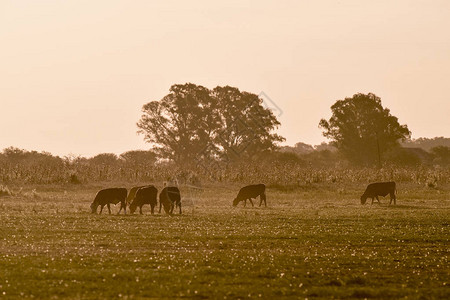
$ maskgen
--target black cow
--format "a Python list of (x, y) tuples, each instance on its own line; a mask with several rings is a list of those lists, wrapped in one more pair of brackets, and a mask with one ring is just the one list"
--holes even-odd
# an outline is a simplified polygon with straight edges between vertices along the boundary
[(253, 207), (254, 205), (252, 199), (253, 198), (260, 197), (260, 202), (259, 206), (262, 206), (261, 205), (264, 200), (265, 207), (267, 207), (265, 189), (265, 185), (263, 184), (258, 184), (254, 185), (249, 185), (242, 188), (240, 190), (237, 196), (233, 201), (233, 206), (237, 206), (239, 202), (244, 201), (244, 206), (245, 208), (247, 199), (249, 200)]
[(365, 204), (367, 199), (368, 198), (372, 198), (372, 204), (374, 203), (374, 199), (377, 199), (378, 203), (380, 203), (378, 196), (382, 196), (384, 197), (389, 194), (390, 194), (390, 201), (389, 206), (393, 201), (395, 206), (396, 202), (396, 186), (395, 182), (379, 182), (377, 183), (372, 183), (368, 185), (364, 193), (361, 197), (361, 204)]
[(126, 206), (127, 188), (109, 188), (105, 189), (99, 191), (90, 207), (91, 207), (92, 213), (96, 213), (98, 205), (102, 206), (101, 207), (100, 214), (101, 214), (104, 206), (107, 205), (110, 214), (111, 214), (110, 203), (115, 205), (120, 202), (121, 206), (118, 215), (123, 208), (126, 215)]
[(159, 212), (160, 214), (161, 212), (161, 207), (163, 206), (165, 211), (167, 214), (172, 215), (174, 210), (175, 206), (179, 207), (179, 211), (180, 215), (182, 213), (181, 206), (181, 197), (179, 189), (176, 187), (165, 187), (161, 192), (159, 196), (160, 203)]
[(130, 190), (126, 199), (126, 204), (129, 206), (135, 197), (136, 196), (136, 192), (141, 188), (146, 186), (139, 186), (131, 188), (131, 190)]
[(142, 206), (145, 204), (149, 204), (151, 207), (151, 214), (154, 214), (154, 209), (157, 204), (157, 192), (158, 192), (156, 187), (152, 185), (148, 186), (147, 186), (139, 188), (135, 194), (135, 196), (130, 205), (130, 213), (133, 214), (138, 206), (140, 209), (140, 214), (144, 214), (142, 212)]

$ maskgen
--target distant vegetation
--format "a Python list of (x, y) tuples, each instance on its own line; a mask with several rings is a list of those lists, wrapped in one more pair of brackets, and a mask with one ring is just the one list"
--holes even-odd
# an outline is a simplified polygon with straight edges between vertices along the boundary
[(434, 137), (436, 138), (428, 138), (408, 139), (401, 143), (402, 147), (415, 148), (420, 148), (426, 151), (429, 151), (436, 147), (442, 146), (446, 147), (450, 147), (450, 138), (438, 137)]
[(153, 101), (143, 105), (143, 114), (137, 124), (139, 131), (152, 146), (148, 151), (139, 150), (126, 152), (118, 156), (111, 153), (102, 153), (90, 158), (74, 156), (58, 157), (46, 152), (29, 151), (12, 147), (4, 149), (0, 154), (0, 183), (55, 184), (78, 184), (96, 182), (152, 182), (176, 179), (182, 182), (198, 185), (203, 182), (246, 183), (263, 182), (268, 185), (289, 186), (326, 182), (353, 182), (379, 180), (411, 181), (435, 187), (439, 182), (448, 182), (450, 162), (450, 139), (441, 137), (430, 139), (422, 138), (414, 140), (409, 139), (411, 133), (406, 125), (400, 125), (396, 117), (391, 115), (389, 110), (381, 105), (381, 99), (373, 94), (356, 94), (351, 98), (340, 99), (331, 107), (332, 115), (329, 120), (322, 119), (319, 125), (331, 142), (314, 146), (299, 142), (293, 146), (281, 146), (277, 144), (285, 139), (273, 132), (280, 124), (276, 117), (257, 95), (227, 86), (210, 89), (189, 83), (182, 85), (172, 85), (169, 94), (159, 101)]
[(350, 98), (339, 100), (331, 106), (332, 116), (328, 121), (324, 119), (320, 120), (319, 127), (324, 129), (323, 135), (332, 140), (331, 144), (336, 147), (343, 156), (354, 164), (370, 166), (377, 163), (381, 167), (381, 155), (384, 154), (390, 155), (390, 153), (397, 150), (399, 146), (399, 141), (405, 140), (411, 136), (411, 133), (406, 125), (401, 125), (396, 117), (390, 114), (390, 110), (382, 106), (380, 98), (371, 93), (366, 95), (359, 93)]
[[(401, 143), (401, 146), (397, 147), (382, 155), (381, 156), (382, 166), (399, 167), (450, 167), (450, 146), (445, 146), (450, 139), (442, 138), (429, 139), (421, 138), (416, 140), (407, 140)], [(341, 165), (345, 165), (351, 168), (358, 168), (358, 166), (347, 160), (339, 153), (338, 149), (331, 145), (323, 143), (319, 145), (313, 146), (300, 142), (292, 146), (283, 146), (278, 151), (284, 153), (295, 154), (296, 158), (314, 167), (322, 167), (327, 168)], [(432, 141), (433, 147), (425, 147), (421, 144), (415, 141)], [(442, 145), (433, 141), (442, 141)]]
[[(77, 184), (99, 182), (160, 182), (176, 178), (181, 183), (197, 185), (208, 182), (241, 183), (263, 182), (270, 186), (300, 186), (318, 183), (346, 183), (382, 180), (392, 180), (418, 183), (433, 187), (450, 182), (450, 151), (444, 146), (435, 149), (447, 149), (441, 153), (425, 152), (430, 157), (425, 163), (420, 157), (408, 152), (410, 156), (401, 156), (403, 160), (412, 160), (397, 164), (393, 161), (385, 163), (382, 169), (354, 166), (343, 158), (339, 152), (328, 146), (307, 147), (302, 142), (293, 147), (283, 147), (277, 151), (269, 152), (259, 156), (255, 159), (222, 165), (198, 165), (185, 168), (170, 161), (157, 159), (156, 154), (151, 151), (129, 151), (118, 156), (110, 153), (99, 154), (91, 158), (77, 157), (57, 157), (50, 154), (13, 148), (4, 149), (0, 154), (0, 182), (5, 185), (13, 183), (22, 184)], [(308, 148), (308, 151), (302, 152), (297, 148)], [(401, 151), (409, 151), (406, 147)]]

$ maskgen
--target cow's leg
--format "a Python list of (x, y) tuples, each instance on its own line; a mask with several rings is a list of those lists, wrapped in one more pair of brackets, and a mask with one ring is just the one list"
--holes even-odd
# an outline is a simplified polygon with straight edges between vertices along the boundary
[[(122, 210), (123, 208), (124, 210), (124, 202), (121, 202), (121, 205), (118, 214), (117, 212), (118, 216)], [(126, 215), (126, 210), (125, 213)]]
[(103, 205), (101, 205), (100, 213), (98, 214), (102, 214), (102, 211), (104, 207), (104, 203)]
[(142, 215), (143, 214), (142, 210), (142, 206), (144, 205), (140, 206), (140, 214)]
[(181, 200), (179, 203), (179, 212), (181, 216), (182, 213), (181, 204)]
[(265, 207), (267, 207), (266, 201), (266, 197), (265, 193), (262, 193), (260, 196), (260, 205), (259, 205), (260, 207), (263, 201), (264, 201)]
[(162, 203), (160, 200), (159, 211), (159, 213), (161, 213)]
[(153, 216), (154, 212), (155, 205), (152, 205), (151, 203), (151, 213)]
[(394, 192), (391, 192), (390, 195), (390, 206), (393, 201), (395, 206), (396, 204), (396, 197)]
[(110, 214), (111, 214), (110, 203), (107, 204), (107, 205), (109, 213)]
[(247, 198), (246, 200), (245, 198), (244, 203), (244, 207), (246, 207)]
[(173, 212), (175, 205), (172, 201), (171, 203), (170, 208), (170, 215), (174, 214), (173, 213)]
[(374, 197), (372, 197), (371, 206), (374, 202)]
[(248, 199), (252, 205), (253, 208), (254, 206), (254, 204), (251, 198)]
[(379, 199), (378, 196), (375, 196), (377, 200), (378, 204), (381, 204)]

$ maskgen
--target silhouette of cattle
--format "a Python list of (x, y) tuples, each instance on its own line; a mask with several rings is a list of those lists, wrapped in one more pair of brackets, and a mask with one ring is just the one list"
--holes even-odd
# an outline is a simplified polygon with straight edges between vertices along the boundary
[(245, 208), (247, 199), (249, 200), (253, 207), (254, 205), (252, 199), (253, 198), (260, 197), (260, 202), (259, 206), (262, 206), (261, 205), (264, 200), (265, 207), (267, 207), (266, 201), (265, 186), (264, 184), (258, 184), (254, 185), (249, 185), (242, 188), (240, 190), (237, 196), (233, 201), (233, 206), (237, 206), (239, 202), (244, 201), (244, 206)]
[(110, 203), (115, 205), (120, 202), (121, 206), (118, 215), (123, 208), (126, 215), (126, 206), (127, 188), (110, 188), (104, 189), (99, 191), (90, 207), (92, 212), (92, 213), (96, 213), (98, 206), (101, 206), (100, 215), (105, 205), (107, 205), (110, 214), (111, 214)]
[(148, 186), (147, 186), (139, 188), (135, 194), (135, 196), (130, 205), (130, 213), (133, 214), (138, 206), (140, 209), (140, 214), (144, 214), (142, 212), (142, 206), (148, 203), (151, 207), (151, 214), (154, 214), (154, 209), (157, 204), (157, 192), (158, 192), (156, 187), (152, 185)]
[(161, 192), (159, 196), (160, 203), (159, 212), (160, 214), (161, 212), (161, 208), (163, 205), (164, 209), (164, 210), (167, 214), (172, 215), (174, 210), (175, 206), (179, 207), (179, 211), (180, 215), (182, 213), (181, 206), (181, 197), (179, 189), (177, 187), (169, 186), (170, 187), (165, 187)]
[(136, 193), (140, 188), (144, 187), (146, 186), (139, 186), (131, 188), (130, 193), (129, 191), (128, 195), (126, 199), (126, 203), (128, 207), (129, 206), (135, 197)]
[(368, 198), (372, 198), (372, 204), (374, 203), (374, 199), (375, 199), (380, 203), (378, 196), (382, 196), (384, 197), (389, 194), (390, 194), (390, 201), (389, 206), (393, 201), (395, 206), (396, 202), (396, 186), (395, 182), (379, 182), (377, 183), (372, 183), (368, 185), (364, 193), (361, 197), (360, 200), (361, 200), (361, 204), (365, 204), (367, 199)]

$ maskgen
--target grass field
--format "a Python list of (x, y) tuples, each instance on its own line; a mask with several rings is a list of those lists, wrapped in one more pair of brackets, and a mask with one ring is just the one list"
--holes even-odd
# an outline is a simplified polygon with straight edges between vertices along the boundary
[(39, 186), (26, 188), (12, 197), (0, 197), (0, 299), (54, 299), (61, 298), (84, 299), (215, 298), (227, 299), (246, 298), (371, 298), (450, 299), (450, 268), (448, 260), (450, 252), (450, 189), (428, 189), (417, 186), (399, 187), (397, 206), (388, 206), (389, 199), (382, 200), (382, 205), (359, 205), (359, 197), (364, 187), (311, 186), (287, 190), (267, 189), (268, 208), (230, 207), (238, 187), (209, 186), (201, 192), (182, 188), (183, 212), (181, 216), (149, 215), (149, 207), (144, 206), (145, 215), (93, 215), (89, 213), (89, 207), (97, 190), (106, 186)]

